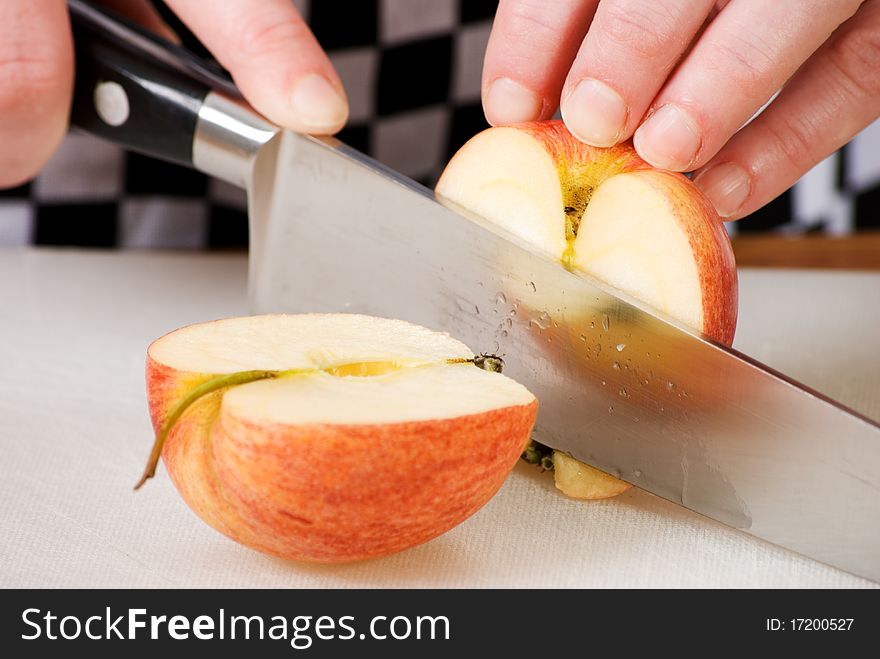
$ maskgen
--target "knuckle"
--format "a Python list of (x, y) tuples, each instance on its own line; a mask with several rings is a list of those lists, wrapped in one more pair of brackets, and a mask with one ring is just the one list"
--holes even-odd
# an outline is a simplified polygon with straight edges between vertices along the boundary
[(53, 52), (41, 52), (31, 44), (12, 40), (0, 43), (0, 115), (16, 110), (27, 109), (32, 112), (39, 112), (53, 109), (44, 107), (47, 101), (64, 98), (60, 91), (66, 89), (70, 75), (65, 58)]
[(733, 88), (740, 90), (746, 95), (751, 96), (763, 92), (767, 82), (767, 78), (774, 69), (774, 57), (768, 45), (759, 41), (755, 35), (741, 36), (733, 34), (729, 34), (716, 42), (712, 55), (715, 66), (719, 70), (724, 71), (726, 79), (731, 83)]
[(549, 70), (553, 57), (548, 57), (556, 47), (566, 48), (570, 47), (564, 35), (567, 18), (575, 8), (572, 0), (561, 0), (551, 3), (541, 0), (500, 0), (489, 43), (487, 69), (537, 73), (539, 78), (543, 78)]
[(645, 3), (609, 3), (602, 15), (600, 25), (601, 33), (605, 39), (636, 54), (640, 59), (648, 60), (663, 57), (671, 45), (676, 44), (678, 33), (674, 17), (663, 7), (663, 3)]
[(773, 145), (777, 153), (777, 159), (782, 163), (784, 168), (799, 172), (804, 171), (809, 165), (819, 161), (815, 153), (816, 145), (820, 144), (817, 127), (803, 116), (783, 116), (768, 124), (767, 129), (769, 136), (768, 144)]
[(873, 24), (855, 24), (852, 28), (832, 37), (828, 45), (828, 60), (839, 75), (840, 80), (855, 97), (873, 99), (880, 97), (880, 19)]
[(507, 22), (508, 37), (518, 41), (523, 40), (534, 41), (536, 36), (540, 38), (549, 34), (558, 34), (559, 28), (548, 17), (547, 6), (546, 2), (538, 2), (534, 0), (520, 0), (513, 2), (506, 2), (502, 6)]
[(313, 39), (309, 29), (305, 23), (299, 20), (291, 20), (290, 14), (268, 11), (263, 12), (249, 12), (248, 16), (242, 19), (238, 33), (238, 47), (237, 52), (238, 58), (244, 61), (279, 52), (289, 51), (293, 47), (299, 46)]

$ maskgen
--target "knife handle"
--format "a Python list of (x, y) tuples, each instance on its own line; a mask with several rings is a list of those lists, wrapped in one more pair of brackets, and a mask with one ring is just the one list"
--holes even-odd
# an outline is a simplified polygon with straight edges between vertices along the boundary
[(252, 162), (257, 150), (279, 130), (247, 105), (227, 74), (217, 65), (199, 58), (184, 48), (166, 41), (123, 18), (83, 0), (68, 0), (74, 39), (76, 68), (71, 124), (87, 132), (135, 151), (187, 166), (245, 187), (249, 179)]

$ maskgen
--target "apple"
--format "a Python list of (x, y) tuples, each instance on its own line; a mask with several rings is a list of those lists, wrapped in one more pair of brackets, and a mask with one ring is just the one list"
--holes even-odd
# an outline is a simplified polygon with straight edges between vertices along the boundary
[[(586, 272), (719, 342), (731, 345), (737, 319), (737, 276), (733, 252), (724, 226), (710, 202), (685, 175), (655, 169), (641, 159), (629, 142), (609, 148), (592, 147), (577, 140), (560, 121), (547, 121), (489, 128), (470, 139), (449, 162), (436, 187), (437, 194), (484, 217), (570, 270)], [(621, 481), (585, 465), (575, 469), (572, 458), (556, 453), (553, 458), (557, 487), (577, 498), (602, 498), (617, 494), (626, 487)]]
[(582, 499), (599, 499), (613, 497), (626, 491), (631, 487), (628, 483), (579, 461), (560, 451), (554, 451), (552, 457), (554, 477), (557, 488), (570, 497)]
[(498, 372), (501, 359), (474, 355), (465, 345), (449, 336), (402, 321), (347, 314), (304, 314), (233, 318), (185, 327), (156, 340), (149, 346), (146, 373), (150, 412), (157, 439), (142, 482), (153, 475), (160, 453), (172, 481), (188, 505), (208, 524), (238, 542), (268, 554), (301, 561), (340, 562), (382, 556), (420, 544), (452, 528), (479, 509), (498, 490), (526, 446), (537, 412), (537, 401), (527, 389)]

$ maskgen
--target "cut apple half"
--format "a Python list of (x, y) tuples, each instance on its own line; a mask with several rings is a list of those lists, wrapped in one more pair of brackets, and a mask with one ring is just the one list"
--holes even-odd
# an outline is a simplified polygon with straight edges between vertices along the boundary
[[(437, 184), (436, 193), (484, 217), (569, 269), (585, 272), (728, 346), (733, 340), (737, 314), (737, 282), (735, 262), (727, 233), (712, 205), (686, 176), (654, 169), (639, 157), (629, 142), (607, 149), (591, 147), (575, 139), (559, 120), (490, 128), (469, 140), (451, 160)], [(581, 498), (601, 498), (618, 494), (624, 486), (616, 479), (591, 468), (576, 471), (566, 462), (565, 474), (580, 474), (557, 480), (557, 485), (569, 495)], [(578, 478), (595, 482), (573, 485)]]
[(526, 445), (536, 415), (537, 401), (523, 386), (489, 368), (493, 359), (476, 358), (464, 344), (446, 335), (401, 321), (346, 314), (264, 315), (229, 319), (182, 328), (155, 341), (148, 350), (147, 377), (150, 410), (162, 457), (173, 482), (189, 506), (211, 526), (247, 546), (284, 558), (323, 562), (349, 561), (384, 555), (422, 543), (453, 527), (479, 509), (499, 488)]

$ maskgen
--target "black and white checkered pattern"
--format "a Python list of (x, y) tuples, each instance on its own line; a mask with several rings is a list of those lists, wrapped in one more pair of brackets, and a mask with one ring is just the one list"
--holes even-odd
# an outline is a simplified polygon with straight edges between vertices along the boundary
[[(487, 126), (480, 103), (480, 81), (483, 56), (497, 0), (294, 0), (341, 75), (350, 100), (350, 122), (339, 138), (429, 187), (454, 152), (470, 137)], [(229, 249), (247, 246), (247, 223), (243, 191), (184, 168), (129, 153), (85, 135), (72, 133), (35, 181), (20, 188), (0, 192), (0, 245), (65, 245), (132, 248)], [(798, 186), (746, 220), (730, 225), (732, 232), (766, 231), (846, 233), (861, 228), (880, 228), (880, 121), (806, 175)], [(185, 44), (199, 51), (200, 45), (184, 36)]]
[(127, 152), (85, 134), (70, 134), (61, 148), (33, 182), (21, 188), (0, 192), (0, 245), (37, 245), (140, 248), (238, 248), (248, 243), (243, 191), (185, 168)]
[(843, 235), (862, 230), (880, 230), (880, 119), (863, 131), (844, 147), (815, 166), (788, 192), (744, 220), (728, 225), (731, 232), (749, 233), (771, 231), (794, 234), (809, 233), (824, 233), (834, 235)]

